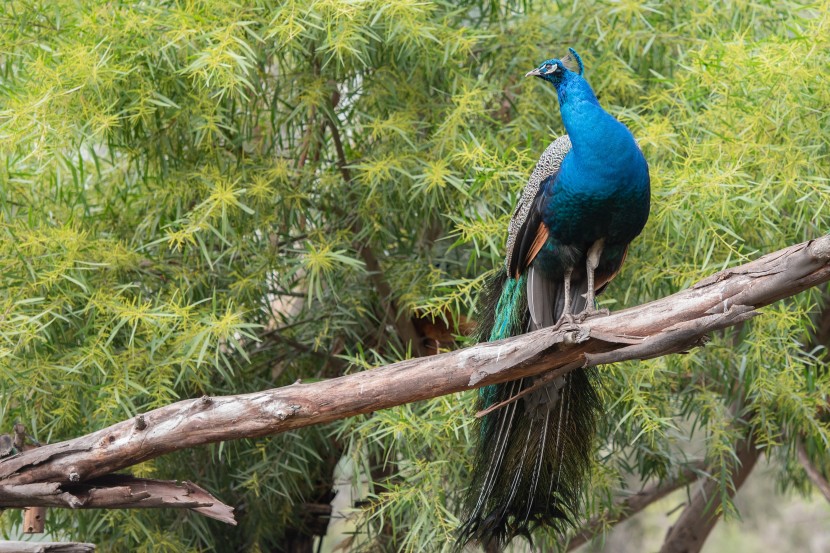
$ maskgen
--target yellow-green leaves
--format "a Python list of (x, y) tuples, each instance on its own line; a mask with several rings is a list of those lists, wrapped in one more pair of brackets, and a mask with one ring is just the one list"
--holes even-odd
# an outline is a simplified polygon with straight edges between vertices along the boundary
[(314, 295), (319, 299), (323, 299), (323, 284), (334, 285), (331, 280), (337, 267), (345, 267), (355, 270), (363, 270), (363, 262), (349, 255), (347, 249), (334, 249), (333, 245), (327, 244), (319, 246), (309, 241), (303, 261), (303, 266), (307, 280), (307, 287), (309, 295)]
[[(631, 128), (651, 164), (652, 218), (601, 301), (617, 309), (670, 293), (730, 264), (827, 232), (830, 176), (828, 3), (684, 2), (452, 2), (417, 0), (291, 0), (98, 2), (89, 0), (9, 1), (0, 29), (0, 434), (19, 418), (44, 442), (75, 436), (178, 398), (239, 393), (360, 370), (408, 356), (397, 327), (417, 313), (422, 332), (440, 332), (440, 347), (454, 347), (452, 334), (472, 317), (481, 280), (502, 263), (506, 223), (538, 156), (563, 129), (554, 90), (523, 75), (542, 60), (577, 48), (601, 103)], [(438, 550), (448, 546), (469, 460), (470, 399), (461, 394), (256, 443), (228, 443), (159, 460), (139, 470), (165, 478), (194, 479), (241, 509), (239, 530), (228, 531), (171, 513), (50, 514), (50, 529), (111, 550), (272, 550), (310, 526), (298, 505), (329, 503), (334, 466), (343, 455), (355, 461), (354, 480), (372, 482), (367, 507), (354, 510), (357, 544), (378, 550)], [(608, 505), (621, 481), (663, 475), (694, 453), (714, 463), (724, 491), (733, 441), (751, 426), (757, 442), (786, 457), (797, 434), (812, 448), (826, 447), (829, 428), (818, 407), (830, 393), (821, 350), (812, 349), (808, 319), (822, 303), (815, 291), (766, 309), (763, 316), (689, 354), (601, 370), (608, 413), (589, 517)]]

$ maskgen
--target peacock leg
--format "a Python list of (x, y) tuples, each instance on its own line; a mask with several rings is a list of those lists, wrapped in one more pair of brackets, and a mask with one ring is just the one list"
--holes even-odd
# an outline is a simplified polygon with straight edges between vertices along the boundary
[(574, 318), (571, 312), (571, 306), (572, 302), (571, 297), (571, 276), (573, 271), (573, 267), (566, 269), (564, 276), (563, 288), (564, 290), (564, 304), (562, 314), (554, 327), (559, 328), (563, 325), (574, 325)]
[(591, 316), (598, 314), (603, 314), (607, 315), (609, 313), (607, 309), (598, 310), (594, 307), (595, 301), (595, 271), (598, 266), (604, 246), (604, 239), (600, 239), (592, 244), (587, 253), (586, 268), (587, 286), (586, 301), (586, 305), (583, 311), (578, 316), (580, 323)]

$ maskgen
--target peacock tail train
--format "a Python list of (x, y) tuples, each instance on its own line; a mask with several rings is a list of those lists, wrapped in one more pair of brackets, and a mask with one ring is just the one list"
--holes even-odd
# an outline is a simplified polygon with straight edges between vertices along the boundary
[[(580, 369), (485, 415), (480, 421), (477, 454), (467, 500), (467, 521), (461, 529), (459, 545), (474, 539), (489, 548), (500, 548), (518, 534), (528, 538), (536, 526), (549, 526), (561, 531), (578, 516), (582, 490), (591, 465), (593, 445), (601, 405), (594, 383), (593, 369)], [(531, 320), (527, 305), (526, 277), (509, 278), (503, 268), (488, 282), (481, 298), (479, 326), (476, 333), (480, 339), (493, 341), (525, 333)], [(480, 388), (477, 407), (484, 409), (507, 400), (534, 384), (536, 378), (528, 377), (516, 381)], [(583, 307), (576, 301), (571, 312), (577, 313)]]
[[(648, 165), (630, 130), (603, 109), (583, 75), (583, 63), (572, 48), (568, 57), (547, 60), (526, 75), (543, 79), (555, 87), (566, 134), (553, 141), (540, 157), (524, 189), (508, 226), (505, 266), (490, 279), (479, 300), (478, 341), (503, 339), (563, 322), (577, 322), (596, 313), (595, 298), (619, 272), (631, 242), (645, 227), (650, 207), (650, 183)], [(538, 526), (548, 526), (561, 533), (580, 516), (582, 494), (592, 463), (594, 440), (601, 407), (593, 371), (580, 368), (550, 382), (540, 383), (537, 376), (480, 389), (479, 409), (492, 408), (481, 420), (475, 462), (458, 543), (459, 548), (473, 539), (490, 551), (500, 549), (515, 536), (529, 536)]]

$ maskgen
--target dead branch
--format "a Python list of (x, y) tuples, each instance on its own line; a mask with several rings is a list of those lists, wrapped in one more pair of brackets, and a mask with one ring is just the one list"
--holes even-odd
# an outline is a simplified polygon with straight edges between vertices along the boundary
[(0, 553), (89, 553), (94, 552), (96, 548), (95, 544), (90, 543), (70, 542), (49, 542), (5, 541), (0, 541)]
[(135, 478), (129, 475), (111, 474), (75, 484), (54, 482), (0, 485), (0, 504), (4, 507), (22, 507), (41, 506), (90, 509), (95, 508), (187, 508), (206, 516), (231, 524), (236, 524), (231, 507), (224, 504), (198, 485), (186, 481), (182, 482)]
[(697, 480), (706, 470), (705, 464), (701, 461), (683, 469), (676, 477), (661, 483), (653, 485), (629, 496), (622, 500), (606, 513), (593, 518), (584, 525), (581, 530), (570, 539), (566, 551), (572, 551), (578, 548), (607, 528), (629, 519), (653, 503), (660, 500), (669, 494)]
[(580, 365), (596, 365), (634, 359), (646, 359), (688, 350), (702, 343), (707, 333), (744, 321), (758, 314), (755, 309), (830, 280), (830, 235), (764, 256), (745, 265), (722, 271), (677, 294), (569, 328), (549, 329), (440, 355), (404, 361), (376, 369), (310, 384), (298, 384), (251, 394), (186, 400), (163, 407), (78, 438), (45, 446), (0, 460), (0, 486), (46, 483), (68, 484), (85, 482), (174, 451), (220, 441), (269, 435), (416, 401), (550, 371), (561, 375)]

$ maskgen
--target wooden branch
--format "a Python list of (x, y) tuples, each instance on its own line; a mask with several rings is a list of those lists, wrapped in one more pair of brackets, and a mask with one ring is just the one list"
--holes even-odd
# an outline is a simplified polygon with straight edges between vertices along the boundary
[(0, 541), (0, 553), (89, 553), (94, 552), (96, 548), (95, 544), (90, 543), (70, 542), (43, 542), (11, 541)]
[(804, 446), (803, 442), (799, 439), (796, 444), (798, 460), (812, 482), (819, 490), (828, 502), (830, 502), (830, 483), (815, 466), (810, 459)]
[(686, 486), (700, 478), (701, 473), (706, 471), (705, 464), (701, 461), (683, 469), (678, 476), (665, 482), (656, 484), (628, 496), (607, 512), (588, 521), (579, 532), (570, 538), (566, 551), (572, 551), (580, 547), (608, 527), (624, 521), (632, 517), (653, 503), (682, 487)]
[(761, 257), (750, 263), (721, 272), (684, 291), (650, 303), (587, 321), (577, 327), (542, 330), (501, 341), (481, 344), (454, 352), (406, 361), (321, 382), (301, 384), (250, 394), (180, 401), (84, 436), (0, 459), (0, 486), (40, 483), (81, 483), (177, 450), (233, 439), (260, 437), (421, 400), (550, 371), (562, 375), (582, 361), (586, 365), (650, 358), (689, 349), (703, 343), (706, 334), (757, 315), (755, 309), (830, 280), (830, 235)]
[(95, 508), (187, 508), (209, 517), (231, 524), (236, 524), (231, 507), (224, 504), (198, 485), (186, 481), (180, 482), (136, 478), (128, 475), (112, 474), (77, 484), (64, 484), (55, 482), (0, 485), (0, 504), (4, 507), (22, 507), (41, 506), (90, 509)]
[[(712, 480), (704, 482), (702, 487), (694, 496), (677, 521), (669, 530), (659, 553), (698, 553), (703, 546), (708, 536), (720, 517), (718, 494), (719, 482)], [(732, 486), (728, 489), (729, 498), (734, 497), (753, 469), (761, 454), (761, 449), (758, 449), (751, 438), (743, 441), (737, 449), (737, 455), (733, 464), (732, 479)]]

